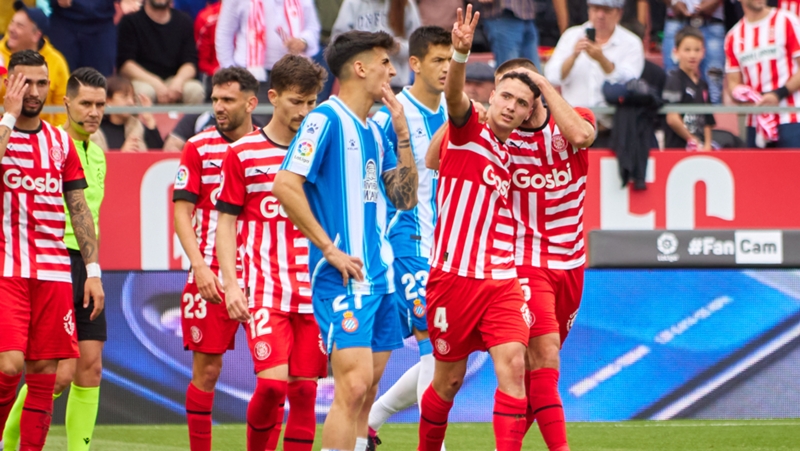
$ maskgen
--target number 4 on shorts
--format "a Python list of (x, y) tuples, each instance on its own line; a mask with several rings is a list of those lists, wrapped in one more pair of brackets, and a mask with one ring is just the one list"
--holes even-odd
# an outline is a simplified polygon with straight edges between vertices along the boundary
[(447, 331), (448, 325), (446, 315), (446, 307), (439, 307), (435, 309), (434, 322), (434, 327), (438, 328), (443, 333)]

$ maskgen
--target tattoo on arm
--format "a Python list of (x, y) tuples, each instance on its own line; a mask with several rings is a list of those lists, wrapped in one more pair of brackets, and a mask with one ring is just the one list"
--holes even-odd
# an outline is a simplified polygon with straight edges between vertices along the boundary
[(410, 142), (407, 138), (398, 142), (398, 164), (397, 168), (384, 174), (384, 183), (386, 187), (387, 195), (394, 205), (401, 210), (408, 210), (414, 207), (417, 202), (418, 174), (415, 163), (412, 158), (407, 158), (411, 161), (406, 163), (400, 155), (405, 154), (411, 157)]
[(85, 263), (97, 262), (98, 256), (98, 246), (93, 219), (82, 190), (72, 190), (65, 193), (66, 202), (70, 213), (71, 223), (77, 240), (79, 244), (82, 256)]

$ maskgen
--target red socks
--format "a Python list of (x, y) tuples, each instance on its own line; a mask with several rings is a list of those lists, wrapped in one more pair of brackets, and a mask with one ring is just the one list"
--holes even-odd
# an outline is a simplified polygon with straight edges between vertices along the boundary
[(315, 411), (317, 383), (311, 380), (300, 380), (288, 384), (288, 397), (290, 409), (283, 441), (284, 451), (311, 451), (313, 444), (316, 428), (316, 415)]
[[(526, 426), (525, 433), (527, 434), (531, 427), (535, 421), (535, 416), (531, 407), (530, 402), (528, 402), (526, 410)], [(530, 391), (531, 371), (526, 370), (525, 373), (524, 379), (526, 395), (526, 399), (530, 400)]]
[(0, 372), (0, 436), (1, 438), (8, 415), (13, 406), (16, 396), (16, 390), (21, 378), (21, 374), (10, 376)]
[(563, 408), (558, 391), (558, 385), (559, 371), (551, 368), (544, 368), (530, 372), (530, 386), (529, 403), (535, 417), (544, 440), (550, 451), (569, 451)]
[(186, 396), (186, 411), (191, 451), (211, 451), (212, 435), (212, 412), (214, 396), (214, 392), (205, 392), (197, 388), (190, 382), (187, 389)]
[(498, 389), (495, 393), (495, 401), (493, 413), (493, 422), (497, 451), (517, 451), (521, 450), (523, 440), (526, 430), (526, 419), (527, 399), (523, 398), (514, 398), (502, 392)]
[(285, 401), (288, 382), (270, 379), (258, 378), (256, 388), (248, 407), (247, 414), (247, 451), (264, 451), (267, 445), (274, 428), (279, 424), (276, 414), (279, 406)]
[(273, 429), (267, 442), (266, 451), (273, 451), (277, 449), (278, 444), (281, 432), (283, 422), (285, 414), (285, 401), (279, 404), (276, 410), (276, 425)]
[(422, 397), (420, 409), (421, 411), (419, 433), (419, 451), (441, 451), (441, 447), (444, 440), (447, 424), (449, 412), (453, 406), (453, 402), (446, 402), (437, 394), (431, 385), (427, 388)]
[(20, 424), (20, 451), (40, 451), (44, 446), (52, 417), (52, 413), (54, 386), (56, 378), (56, 374), (26, 374), (26, 381), (28, 388), (28, 394), (23, 407)]

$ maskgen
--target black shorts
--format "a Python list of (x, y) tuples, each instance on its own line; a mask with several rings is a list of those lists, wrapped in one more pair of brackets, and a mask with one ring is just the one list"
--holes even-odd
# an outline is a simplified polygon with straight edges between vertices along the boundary
[(91, 298), (87, 309), (83, 307), (84, 287), (87, 277), (86, 268), (81, 255), (79, 251), (69, 249), (69, 253), (71, 261), (71, 270), (72, 278), (74, 307), (75, 311), (78, 341), (92, 340), (105, 342), (107, 339), (107, 327), (105, 310), (101, 311), (99, 316), (93, 321), (89, 319), (94, 308), (94, 302)]

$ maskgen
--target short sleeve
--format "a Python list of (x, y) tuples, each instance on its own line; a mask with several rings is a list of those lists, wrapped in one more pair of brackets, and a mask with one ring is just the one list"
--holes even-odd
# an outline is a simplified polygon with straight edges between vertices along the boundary
[(596, 124), (596, 120), (595, 116), (593, 112), (587, 108), (577, 107), (573, 109), (580, 117), (591, 124), (593, 128), (597, 128)]
[(84, 171), (74, 143), (71, 139), (67, 138), (61, 142), (66, 149), (64, 157), (64, 162), (62, 172), (63, 192), (79, 189), (84, 189), (89, 186), (86, 181)]
[(239, 157), (239, 153), (233, 150), (229, 150), (226, 154), (223, 160), (221, 176), (220, 193), (216, 205), (216, 209), (221, 212), (236, 215), (240, 213), (245, 202), (246, 190), (244, 167)]
[(291, 144), (280, 169), (286, 170), (305, 177), (308, 182), (314, 183), (319, 172), (329, 146), (332, 123), (331, 119), (323, 113), (313, 112), (302, 122), (300, 131)]
[(389, 110), (385, 106), (373, 115), (372, 120), (376, 123), (386, 136), (395, 152), (397, 148), (397, 137), (393, 125)]
[(201, 181), (202, 161), (198, 151), (194, 143), (189, 140), (184, 146), (179, 167), (175, 179), (173, 187), (173, 202), (179, 200), (185, 200), (193, 203), (197, 202), (200, 191)]
[(448, 129), (448, 133), (450, 140), (455, 144), (462, 145), (472, 141), (476, 132), (484, 127), (479, 123), (479, 115), (476, 109), (472, 107), (472, 101), (469, 108), (469, 116), (466, 122), (462, 126), (457, 126), (453, 121), (451, 117), (450, 119)]
[(739, 72), (740, 68), (738, 60), (734, 51), (734, 31), (738, 30), (738, 27), (734, 27), (726, 36), (724, 44), (725, 57), (726, 65), (726, 72)]
[(668, 103), (680, 103), (683, 96), (683, 88), (679, 75), (673, 71), (668, 74), (662, 95), (663, 100)]
[(800, 19), (790, 14), (785, 14), (786, 19), (786, 51), (793, 59), (800, 57), (800, 41), (798, 40), (800, 37)]
[[(382, 151), (382, 165), (381, 172), (382, 174), (397, 168), (397, 158), (395, 145), (390, 140), (386, 133), (381, 132), (380, 135)], [(395, 141), (396, 143), (396, 136)]]
[(450, 133), (449, 127), (444, 131), (440, 145), (439, 161), (442, 162), (444, 159), (445, 155), (447, 152), (448, 145)]

